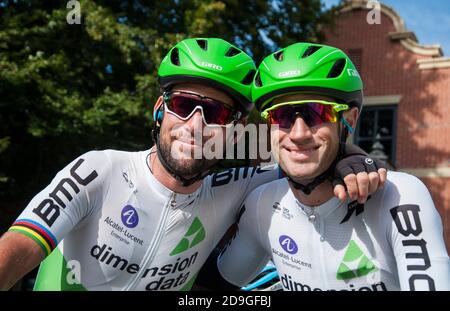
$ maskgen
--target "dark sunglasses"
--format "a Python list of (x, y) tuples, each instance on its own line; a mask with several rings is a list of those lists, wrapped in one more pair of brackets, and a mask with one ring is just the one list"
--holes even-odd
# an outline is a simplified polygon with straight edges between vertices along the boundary
[(216, 125), (223, 126), (231, 123), (237, 120), (241, 117), (242, 113), (225, 103), (218, 100), (207, 97), (194, 93), (182, 91), (176, 91), (172, 92), (164, 92), (163, 95), (164, 102), (166, 106), (167, 112), (172, 114), (184, 121), (189, 119), (194, 114), (197, 109), (201, 109), (203, 121), (208, 126)]

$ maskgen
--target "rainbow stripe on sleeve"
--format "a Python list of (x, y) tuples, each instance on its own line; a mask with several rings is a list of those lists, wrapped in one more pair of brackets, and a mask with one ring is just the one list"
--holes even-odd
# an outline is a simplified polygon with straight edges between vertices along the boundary
[(58, 243), (54, 235), (47, 229), (40, 224), (32, 220), (28, 219), (17, 219), (13, 224), (8, 231), (19, 232), (29, 237), (35, 241), (43, 250), (47, 257), (51, 253)]

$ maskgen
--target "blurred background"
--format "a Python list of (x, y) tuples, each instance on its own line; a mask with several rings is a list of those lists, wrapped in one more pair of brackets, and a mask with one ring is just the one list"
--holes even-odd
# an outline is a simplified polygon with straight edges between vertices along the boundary
[[(428, 187), (444, 223), (446, 243), (450, 250), (450, 64), (450, 8), (447, 1), (429, 0), (344, 1), (334, 0), (222, 0), (172, 0), (158, 1), (132, 0), (84, 1), (0, 0), (0, 234), (4, 232), (36, 193), (48, 184), (57, 172), (80, 154), (93, 149), (142, 150), (151, 147), (152, 107), (159, 94), (156, 77), (157, 66), (172, 45), (187, 37), (220, 37), (232, 42), (253, 56), (257, 64), (269, 53), (298, 41), (319, 42), (339, 47), (349, 55), (357, 67), (364, 81), (364, 107), (357, 130), (350, 139), (372, 155), (385, 161), (393, 169), (410, 173), (420, 178)], [(28, 289), (32, 285), (33, 272), (18, 287)], [(261, 122), (254, 112), (250, 117), (250, 122)]]

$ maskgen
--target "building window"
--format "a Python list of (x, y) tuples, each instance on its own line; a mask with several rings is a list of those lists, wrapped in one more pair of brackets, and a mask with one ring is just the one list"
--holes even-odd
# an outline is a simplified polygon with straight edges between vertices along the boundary
[(395, 158), (396, 152), (395, 148), (396, 144), (396, 123), (397, 115), (396, 117), (397, 107), (395, 106), (371, 106), (369, 107), (364, 107), (357, 126), (354, 137), (354, 143), (361, 147), (364, 150), (369, 153), (373, 152), (374, 143), (380, 143), (374, 146), (380, 147), (380, 144), (390, 163), (395, 166)]

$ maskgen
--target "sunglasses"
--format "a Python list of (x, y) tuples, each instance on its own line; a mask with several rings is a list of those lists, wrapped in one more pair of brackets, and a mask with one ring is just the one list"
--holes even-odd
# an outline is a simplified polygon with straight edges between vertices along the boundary
[(290, 128), (296, 120), (297, 116), (301, 117), (308, 127), (312, 127), (326, 123), (335, 123), (339, 118), (339, 112), (349, 109), (348, 105), (319, 100), (302, 100), (300, 101), (293, 101), (280, 103), (272, 106), (261, 113), (262, 118), (269, 121), (270, 124), (276, 124), (283, 128)]
[(228, 104), (225, 103), (218, 100), (207, 97), (194, 93), (182, 91), (176, 91), (172, 92), (164, 92), (163, 97), (166, 111), (174, 115), (184, 121), (189, 119), (194, 114), (197, 109), (201, 110), (203, 122), (208, 126), (223, 126), (231, 123), (239, 119), (243, 114), (239, 111), (238, 111)]

